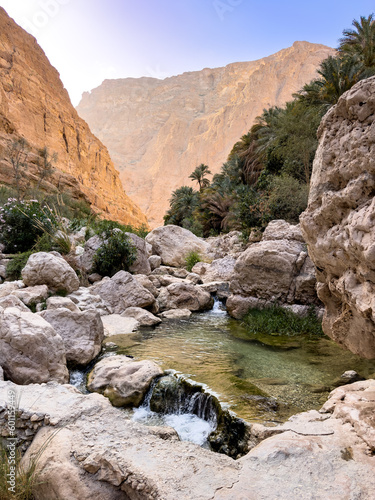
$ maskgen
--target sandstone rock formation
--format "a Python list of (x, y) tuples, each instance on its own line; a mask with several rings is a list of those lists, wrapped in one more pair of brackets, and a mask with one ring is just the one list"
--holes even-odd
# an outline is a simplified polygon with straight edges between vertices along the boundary
[(317, 269), (318, 295), (325, 305), (323, 328), (326, 334), (345, 347), (366, 358), (375, 358), (375, 187), (375, 119), (375, 78), (373, 77), (359, 83), (341, 97), (337, 105), (330, 109), (323, 119), (319, 131), (319, 145), (314, 162), (308, 208), (301, 217), (301, 226), (306, 240), (309, 246), (309, 253)]
[(64, 290), (69, 293), (76, 291), (79, 287), (79, 280), (75, 272), (69, 264), (60, 256), (45, 252), (38, 252), (30, 256), (25, 267), (22, 269), (22, 278), (25, 284), (29, 286), (40, 285), (46, 285), (53, 290)]
[(22, 29), (0, 7), (0, 184), (12, 185), (13, 173), (5, 151), (13, 140), (23, 136), (32, 145), (32, 152), (29, 156), (26, 181), (37, 183), (37, 163), (40, 158), (37, 150), (46, 146), (51, 153), (58, 153), (58, 158), (52, 178), (42, 187), (49, 192), (56, 191), (58, 187), (63, 193), (70, 193), (75, 199), (85, 199), (91, 203), (94, 208), (105, 216), (138, 226), (147, 221), (142, 212), (125, 194), (118, 173), (114, 167), (106, 147), (92, 134), (87, 124), (78, 116), (60, 79), (57, 71), (53, 68), (42, 50), (34, 38)]
[(128, 193), (140, 206), (147, 216), (152, 228), (161, 225), (172, 191), (184, 184), (193, 185), (188, 177), (195, 167), (201, 163), (208, 164), (213, 173), (217, 173), (235, 142), (250, 129), (256, 116), (260, 115), (264, 109), (274, 105), (283, 105), (291, 96), (316, 75), (316, 70), (322, 60), (334, 52), (329, 47), (297, 41), (293, 46), (258, 61), (236, 63), (220, 68), (191, 72), (162, 80), (150, 78), (107, 80), (99, 87), (83, 95), (77, 110), (108, 148)]

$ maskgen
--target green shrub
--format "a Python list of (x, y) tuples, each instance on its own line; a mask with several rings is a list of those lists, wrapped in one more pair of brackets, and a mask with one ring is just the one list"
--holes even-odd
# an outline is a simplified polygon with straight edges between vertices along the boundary
[(194, 252), (196, 251), (192, 251), (188, 253), (186, 257), (185, 262), (186, 269), (190, 272), (192, 271), (192, 269), (195, 265), (196, 264), (202, 260), (199, 254), (200, 253)]
[(289, 310), (275, 305), (261, 309), (250, 309), (242, 322), (250, 334), (277, 334), (289, 336), (306, 335), (321, 336), (323, 333), (320, 320), (316, 316), (314, 308), (310, 308), (309, 313), (306, 317), (300, 317)]
[(44, 234), (44, 228), (52, 231), (56, 224), (56, 221), (50, 212), (36, 200), (18, 202), (15, 198), (10, 198), (0, 209), (0, 241), (5, 244), (5, 251), (9, 253), (21, 253), (30, 250), (35, 244), (40, 236)]
[(291, 223), (299, 223), (299, 215), (307, 208), (309, 186), (300, 182), (289, 175), (284, 175), (279, 177), (274, 178), (271, 183), (271, 192), (268, 201), (269, 209), (273, 219), (283, 219)]
[(8, 278), (12, 280), (17, 280), (22, 278), (21, 273), (22, 270), (25, 266), (29, 257), (33, 252), (33, 250), (18, 254), (11, 256), (11, 260), (8, 262), (6, 270)]
[(102, 245), (96, 252), (94, 256), (93, 267), (93, 271), (103, 276), (112, 276), (121, 270), (128, 271), (130, 267), (136, 260), (137, 251), (130, 239), (123, 231), (113, 231), (107, 238)]
[(43, 235), (39, 237), (37, 241), (32, 250), (35, 252), (49, 252), (53, 250), (54, 250), (53, 245), (53, 243), (50, 237), (47, 233), (44, 233)]
[(113, 233), (113, 229), (118, 229), (124, 232), (133, 233), (143, 238), (149, 233), (147, 226), (143, 225), (139, 228), (136, 228), (130, 225), (125, 225), (120, 223), (116, 221), (104, 219), (96, 219), (89, 224), (89, 228), (93, 231), (93, 233), (106, 238), (110, 237)]

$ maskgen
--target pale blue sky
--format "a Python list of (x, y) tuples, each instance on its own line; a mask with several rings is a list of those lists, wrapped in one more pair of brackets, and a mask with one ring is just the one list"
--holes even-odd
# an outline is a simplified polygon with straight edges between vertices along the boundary
[(343, 29), (350, 27), (352, 20), (371, 13), (375, 10), (375, 3), (365, 0), (316, 0), (314, 2), (271, 0), (38, 0), (0, 0), (0, 5), (23, 27), (35, 36), (52, 63), (58, 70), (74, 104), (78, 104), (82, 92), (96, 87), (106, 78), (150, 76), (160, 78), (207, 67), (218, 67), (233, 62), (254, 60), (271, 54), (291, 45), (297, 40), (305, 40), (335, 47)]

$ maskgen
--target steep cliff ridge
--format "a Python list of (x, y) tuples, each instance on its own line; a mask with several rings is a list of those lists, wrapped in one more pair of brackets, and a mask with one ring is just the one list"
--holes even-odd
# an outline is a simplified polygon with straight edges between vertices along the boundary
[(0, 6), (0, 183), (11, 184), (13, 177), (12, 169), (6, 158), (6, 147), (15, 139), (22, 136), (32, 145), (34, 154), (28, 166), (27, 176), (31, 179), (35, 179), (35, 155), (38, 148), (48, 147), (51, 153), (56, 152), (58, 156), (55, 173), (46, 189), (52, 190), (58, 185), (63, 192), (70, 192), (75, 198), (85, 198), (91, 202), (94, 209), (101, 211), (107, 216), (123, 222), (139, 225), (146, 222), (146, 218), (139, 208), (125, 194), (118, 174), (113, 165), (107, 149), (91, 132), (88, 126), (78, 115), (71, 103), (67, 92), (64, 88), (57, 71), (51, 65), (34, 38), (17, 25)]
[(319, 298), (324, 302), (326, 308), (323, 323), (325, 333), (352, 351), (366, 358), (375, 358), (375, 155), (375, 77), (360, 82), (341, 97), (337, 105), (330, 110), (323, 119), (319, 130), (320, 142), (314, 162), (308, 208), (301, 216), (301, 226), (306, 240), (309, 246), (309, 253), (317, 269)]
[(334, 51), (329, 47), (303, 42), (295, 42), (293, 46), (268, 57), (257, 61), (236, 63), (220, 68), (191, 72), (161, 80), (150, 78), (108, 80), (90, 93), (85, 93), (77, 110), (108, 148), (128, 193), (141, 207), (148, 217), (151, 226), (161, 225), (172, 191), (183, 184), (193, 185), (188, 176), (199, 163), (206, 163), (214, 173), (218, 172), (235, 142), (250, 129), (256, 116), (262, 113), (263, 109), (273, 105), (283, 105), (298, 90), (315, 76), (320, 62)]

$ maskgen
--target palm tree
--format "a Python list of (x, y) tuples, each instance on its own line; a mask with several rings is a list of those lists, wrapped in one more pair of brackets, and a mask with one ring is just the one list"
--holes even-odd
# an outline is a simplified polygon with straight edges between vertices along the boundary
[(187, 186), (182, 186), (174, 191), (169, 201), (170, 203), (170, 208), (164, 217), (165, 224), (169, 224), (182, 225), (185, 219), (192, 217), (192, 214), (199, 204), (199, 193), (192, 188)]
[(258, 147), (257, 139), (257, 134), (250, 131), (241, 137), (240, 141), (237, 142), (232, 149), (228, 157), (228, 161), (239, 159), (242, 160), (242, 175), (244, 183), (248, 185), (255, 185), (264, 166), (260, 159), (257, 149)]
[(366, 68), (375, 68), (375, 25), (374, 14), (370, 14), (367, 18), (363, 16), (360, 17), (360, 21), (353, 20), (352, 24), (355, 29), (345, 29), (343, 32), (343, 36), (340, 40), (339, 50), (341, 54), (351, 56), (356, 55)]
[(322, 107), (325, 111), (337, 102), (341, 95), (348, 90), (362, 79), (368, 76), (367, 72), (364, 67), (358, 56), (354, 55), (351, 57), (329, 57), (322, 62), (318, 73), (321, 77), (305, 85), (301, 91), (293, 96), (308, 106), (315, 106)]
[(210, 185), (210, 181), (205, 177), (208, 175), (212, 175), (211, 171), (210, 171), (208, 166), (202, 163), (197, 167), (195, 169), (191, 175), (188, 177), (191, 179), (198, 182), (200, 191)]
[(226, 193), (221, 193), (217, 190), (212, 192), (207, 192), (201, 203), (202, 209), (207, 211), (209, 215), (209, 221), (210, 227), (219, 230), (238, 229), (240, 225), (232, 211), (234, 200), (234, 196)]

